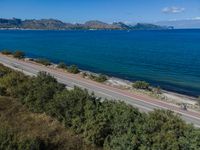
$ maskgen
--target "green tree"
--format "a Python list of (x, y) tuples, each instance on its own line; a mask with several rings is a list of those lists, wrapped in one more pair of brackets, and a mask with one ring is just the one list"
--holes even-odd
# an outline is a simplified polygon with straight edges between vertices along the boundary
[(19, 72), (15, 72), (13, 71), (11, 72), (6, 74), (1, 78), (0, 79), (0, 87), (2, 94), (14, 97), (20, 97), (24, 95), (27, 91), (25, 90), (27, 89), (29, 85), (28, 84), (29, 78), (23, 74)]
[(31, 88), (28, 92), (26, 97), (24, 98), (24, 102), (32, 111), (37, 112), (45, 112), (47, 108), (48, 104), (53, 98), (54, 94), (58, 93), (56, 92), (62, 91), (65, 87), (65, 86), (57, 82), (55, 78), (54, 78), (48, 74), (44, 72), (40, 72), (37, 77), (32, 80)]

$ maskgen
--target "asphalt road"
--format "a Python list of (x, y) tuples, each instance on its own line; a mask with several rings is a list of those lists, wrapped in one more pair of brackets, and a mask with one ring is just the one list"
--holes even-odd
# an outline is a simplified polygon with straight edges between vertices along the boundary
[(151, 111), (155, 109), (168, 109), (173, 111), (181, 115), (181, 116), (186, 122), (194, 124), (196, 127), (200, 127), (200, 113), (189, 110), (187, 111), (181, 110), (178, 106), (174, 105), (164, 102), (150, 98), (150, 97), (139, 95), (134, 94), (127, 91), (115, 88), (89, 80), (81, 78), (79, 75), (75, 75), (67, 73), (51, 68), (40, 65), (33, 63), (28, 62), (19, 60), (4, 56), (4, 55), (0, 54), (0, 63), (4, 64), (4, 65), (17, 70), (22, 71), (27, 74), (30, 75), (36, 75), (40, 71), (44, 71), (50, 74), (55, 77), (58, 81), (59, 82), (64, 84), (69, 87), (72, 87), (77, 86), (86, 89), (90, 92), (94, 92), (96, 96), (109, 99), (112, 99), (124, 101), (126, 103), (138, 108), (140, 110), (146, 112)]

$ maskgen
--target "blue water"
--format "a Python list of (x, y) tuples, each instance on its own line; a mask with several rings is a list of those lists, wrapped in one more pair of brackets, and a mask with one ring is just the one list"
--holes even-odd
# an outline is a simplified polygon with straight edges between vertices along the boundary
[(200, 30), (174, 30), (152, 31), (129, 31), (131, 32), (123, 31), (4, 31), (0, 31), (0, 49), (21, 50), (25, 51), (28, 56), (35, 57), (44, 57), (49, 59), (54, 62), (64, 61), (68, 64), (76, 64), (82, 69), (88, 70), (113, 76), (131, 80), (131, 81), (138, 80), (145, 80), (156, 86), (159, 85), (165, 89), (196, 96), (200, 94)]

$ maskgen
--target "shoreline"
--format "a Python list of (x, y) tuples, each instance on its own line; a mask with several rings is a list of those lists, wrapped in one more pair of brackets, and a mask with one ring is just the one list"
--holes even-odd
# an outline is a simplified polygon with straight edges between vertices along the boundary
[[(110, 76), (106, 75), (107, 79), (105, 82), (99, 83), (123, 90), (136, 94), (148, 96), (152, 98), (154, 98), (160, 101), (163, 101), (174, 105), (181, 106), (182, 104), (186, 104), (189, 109), (197, 111), (200, 111), (200, 108), (197, 103), (196, 97), (171, 91), (167, 90), (161, 89), (162, 94), (155, 94), (154, 92), (142, 89), (136, 89), (132, 87), (132, 84), (135, 83), (128, 80), (112, 76)], [(78, 69), (81, 71), (76, 75), (78, 75), (82, 78), (90, 80), (98, 83), (98, 82), (93, 80), (88, 77), (83, 77), (83, 74), (86, 73), (96, 76), (100, 75), (100, 73), (96, 73), (92, 72), (93, 71)], [(46, 67), (53, 68), (60, 71), (70, 73), (65, 70), (61, 68), (57, 68), (58, 64), (50, 61), (51, 63), (52, 64)], [(41, 64), (31, 60), (36, 58), (31, 58), (27, 57), (24, 59), (29, 59), (24, 61), (30, 61), (28, 62), (35, 63), (41, 65), (43, 64)], [(155, 89), (156, 87), (150, 85), (150, 88)]]
[[(150, 86), (153, 87), (159, 87), (164, 91), (171, 93), (175, 93), (177, 95), (183, 95), (187, 97), (191, 97), (193, 99), (198, 98), (199, 95), (200, 97), (200, 95), (196, 94), (196, 90), (195, 92), (189, 92), (182, 90), (176, 90), (180, 88), (179, 87), (175, 87), (171, 84), (167, 84), (167, 82), (165, 85), (165, 82), (161, 83), (153, 82), (155, 81), (150, 81), (143, 79), (137, 79), (133, 80), (129, 79), (124, 79), (123, 77), (115, 75), (111, 73), (108, 73), (108, 74), (104, 72), (96, 71), (92, 71), (88, 69), (83, 69), (79, 69), (80, 71), (93, 74), (95, 75), (102, 74), (108, 76), (106, 77), (117, 79), (121, 81), (132, 83), (136, 81), (144, 81), (150, 83)], [(26, 58), (32, 59), (36, 59), (36, 60), (41, 58), (42, 59), (46, 59), (46, 57), (41, 57), (34, 55), (32, 56), (27, 56)], [(59, 62), (60, 61), (54, 60), (53, 61), (49, 58), (47, 58), (51, 63), (52, 64), (57, 65)], [(73, 64), (75, 63), (72, 63), (68, 62), (67, 65), (75, 65)], [(81, 66), (81, 64), (77, 64), (77, 65), (75, 64), (77, 67)], [(163, 87), (166, 85), (168, 87)], [(84, 68), (84, 66), (81, 67), (83, 68)], [(65, 62), (63, 61), (62, 61), (60, 62)], [(172, 89), (169, 88), (171, 87)], [(86, 67), (87, 68), (87, 65)]]
[[(181, 106), (182, 104), (186, 104), (188, 108), (193, 110), (200, 111), (200, 107), (198, 106), (197, 101), (195, 97), (182, 94), (175, 92), (170, 91), (161, 89), (161, 93), (159, 94), (155, 93), (154, 91), (156, 88), (152, 86), (150, 86), (151, 90), (137, 89), (133, 88), (132, 86), (133, 82), (123, 79), (111, 76), (107, 76), (106, 74), (107, 79), (106, 81), (101, 83), (102, 84), (106, 85), (119, 89), (127, 91), (131, 93), (136, 94), (147, 96), (154, 98), (160, 101), (166, 102), (170, 104), (175, 104), (173, 105)], [(84, 78), (96, 82), (98, 82), (91, 79), (90, 79), (88, 75), (92, 75), (97, 76), (100, 74), (85, 70), (80, 70), (80, 71), (77, 75), (82, 78)], [(45, 66), (32, 60), (36, 60), (35, 58), (25, 57), (23, 60), (23, 61), (35, 64)], [(59, 65), (51, 62), (51, 65), (47, 66), (46, 67), (55, 69), (63, 72), (67, 72), (66, 70), (56, 67)], [(11, 55), (5, 55), (1, 53), (2, 55), (10, 57), (14, 57)], [(86, 77), (82, 75), (86, 73), (88, 74)]]

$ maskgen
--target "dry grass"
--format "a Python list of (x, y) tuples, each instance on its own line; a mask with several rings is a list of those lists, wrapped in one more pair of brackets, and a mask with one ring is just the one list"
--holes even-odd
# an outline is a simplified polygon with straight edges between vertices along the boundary
[(30, 137), (36, 137), (41, 139), (45, 141), (50, 141), (50, 143), (57, 145), (59, 145), (58, 149), (75, 149), (79, 150), (84, 149), (96, 149), (90, 146), (86, 146), (84, 142), (82, 140), (78, 135), (74, 135), (72, 131), (66, 129), (62, 124), (48, 116), (44, 114), (38, 114), (32, 113), (29, 111), (22, 105), (18, 102), (18, 101), (11, 98), (4, 97), (0, 97), (0, 126), (7, 126), (13, 130), (17, 135), (19, 138), (26, 139)]

